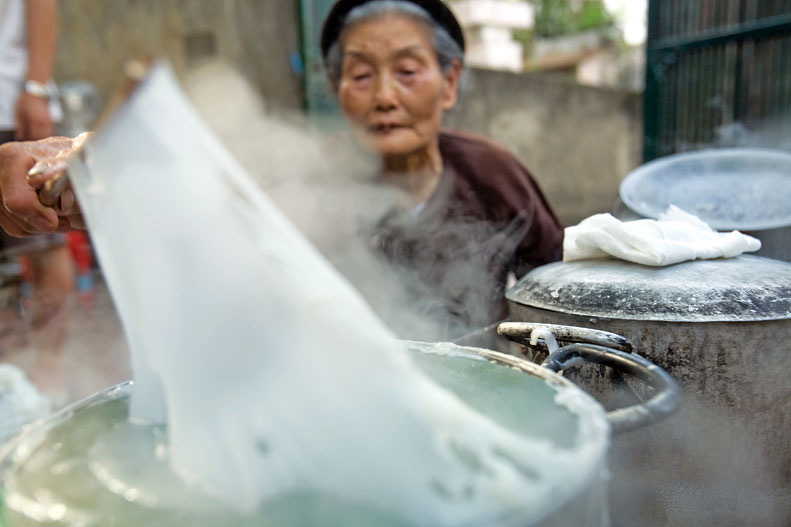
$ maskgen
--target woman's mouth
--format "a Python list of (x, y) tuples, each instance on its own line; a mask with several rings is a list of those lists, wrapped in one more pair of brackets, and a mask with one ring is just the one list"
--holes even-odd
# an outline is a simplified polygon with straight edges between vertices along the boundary
[(376, 123), (369, 127), (369, 131), (373, 133), (380, 134), (385, 134), (397, 129), (404, 128), (402, 124), (387, 122), (383, 122), (381, 123)]

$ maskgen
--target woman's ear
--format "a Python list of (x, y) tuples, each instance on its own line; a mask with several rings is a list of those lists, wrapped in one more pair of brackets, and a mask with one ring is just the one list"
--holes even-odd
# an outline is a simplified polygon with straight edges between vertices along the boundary
[(462, 70), (462, 66), (460, 60), (454, 60), (450, 67), (443, 73), (444, 81), (443, 106), (443, 110), (447, 111), (452, 109), (458, 101), (458, 92)]

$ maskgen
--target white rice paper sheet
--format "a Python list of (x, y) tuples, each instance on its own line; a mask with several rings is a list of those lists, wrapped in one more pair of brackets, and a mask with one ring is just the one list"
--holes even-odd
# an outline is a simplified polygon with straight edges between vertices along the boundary
[[(572, 495), (589, 483), (578, 474), (593, 474), (600, 468), (610, 430), (580, 428), (576, 449), (562, 450), (545, 441), (525, 441), (478, 414), (422, 375), (366, 303), (290, 224), (207, 129), (183, 95), (169, 68), (159, 63), (119, 113), (87, 144), (85, 159), (71, 162), (71, 175), (105, 275), (119, 311), (131, 347), (135, 385), (130, 416), (134, 419), (167, 423), (172, 466), (186, 480), (240, 508), (252, 511), (265, 500), (294, 491), (315, 492), (382, 508), (422, 525), (492, 525), (495, 519), (516, 518), (521, 526), (539, 519), (553, 509), (555, 494)], [(578, 401), (574, 411), (600, 411), (597, 406)], [(525, 469), (535, 473), (535, 478), (522, 477)], [(460, 451), (476, 458), (475, 467)]]

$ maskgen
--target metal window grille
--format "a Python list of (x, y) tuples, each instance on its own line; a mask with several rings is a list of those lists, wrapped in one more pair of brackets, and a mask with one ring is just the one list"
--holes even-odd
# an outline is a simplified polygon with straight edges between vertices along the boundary
[(649, 0), (645, 106), (645, 134), (644, 161), (677, 152), (696, 149), (715, 142), (717, 130), (724, 125), (738, 122), (749, 128), (769, 119), (791, 119), (791, 0)]

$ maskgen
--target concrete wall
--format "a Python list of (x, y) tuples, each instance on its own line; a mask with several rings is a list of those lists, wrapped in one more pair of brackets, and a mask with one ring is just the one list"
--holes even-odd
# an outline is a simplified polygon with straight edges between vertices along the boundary
[(267, 109), (273, 111), (303, 109), (304, 93), (300, 77), (292, 71), (290, 55), (301, 48), (298, 2), (275, 0), (60, 0), (61, 32), (56, 77), (59, 81), (86, 80), (94, 84), (103, 99), (118, 85), (123, 65), (128, 59), (145, 55), (162, 56), (170, 60), (178, 74), (183, 75), (190, 66), (206, 58), (220, 57), (235, 65), (260, 91), (267, 101)]
[(468, 89), (459, 104), (446, 121), (447, 125), (476, 132), (500, 141), (519, 157), (533, 174), (562, 222), (569, 226), (594, 213), (611, 211), (617, 197), (618, 185), (626, 174), (641, 163), (642, 135), (641, 103), (639, 95), (580, 86), (562, 76), (542, 75), (524, 75), (470, 69)]
[[(224, 58), (239, 69), (264, 96), (268, 112), (289, 113), (303, 110), (304, 93), (301, 78), (291, 70), (290, 54), (300, 49), (300, 26), (298, 1), (272, 0), (60, 0), (62, 27), (56, 78), (60, 81), (80, 79), (92, 82), (104, 99), (119, 82), (124, 61), (144, 54), (168, 57), (178, 73), (183, 75), (191, 65), (211, 56)], [(563, 76), (521, 75), (483, 70), (470, 70), (468, 92), (447, 121), (448, 125), (477, 132), (497, 140), (509, 147), (531, 170), (563, 223), (572, 224), (594, 213), (612, 209), (620, 180), (640, 162), (642, 134), (639, 96), (580, 86)]]

